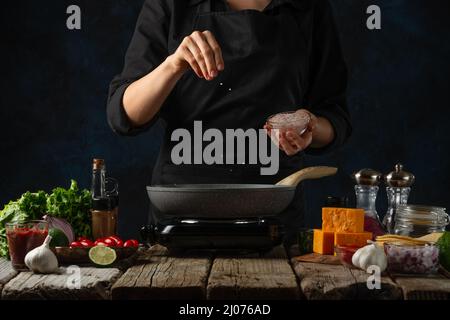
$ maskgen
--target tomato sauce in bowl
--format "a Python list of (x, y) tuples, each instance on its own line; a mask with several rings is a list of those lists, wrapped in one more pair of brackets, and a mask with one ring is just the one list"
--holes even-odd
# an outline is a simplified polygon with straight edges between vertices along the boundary
[(28, 270), (24, 262), (24, 259), (27, 253), (37, 247), (43, 244), (44, 241), (48, 234), (48, 222), (41, 220), (9, 223), (6, 224), (6, 232), (12, 267), (19, 271)]

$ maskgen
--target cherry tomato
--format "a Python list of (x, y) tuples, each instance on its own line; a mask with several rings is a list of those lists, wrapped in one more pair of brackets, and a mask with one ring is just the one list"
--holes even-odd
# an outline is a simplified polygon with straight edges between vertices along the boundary
[(73, 241), (75, 242), (70, 243), (70, 247), (73, 248), (75, 248), (82, 247), (81, 243), (77, 241)]
[(82, 237), (78, 237), (77, 240), (79, 242), (86, 240), (91, 241), (89, 238), (81, 236)]
[(86, 247), (93, 247), (94, 245), (94, 243), (92, 241), (88, 240), (83, 240), (81, 241), (80, 242), (81, 246)]
[(138, 241), (133, 239), (128, 239), (130, 240), (125, 241), (123, 245), (125, 247), (138, 247), (139, 245)]
[(105, 243), (105, 242), (98, 240), (96, 242), (95, 240), (94, 246), (99, 246), (97, 245), (103, 246), (107, 246)]
[(118, 241), (122, 241), (122, 240), (119, 236), (115, 235), (107, 237), (113, 239), (117, 242)]
[(115, 242), (115, 246), (118, 247), (123, 247), (123, 241), (117, 236), (109, 236), (111, 237), (107, 237)]
[(116, 247), (123, 247), (123, 241), (121, 240), (116, 240)]
[(115, 247), (116, 245), (116, 241), (112, 239), (108, 238), (106, 238), (101, 242), (104, 242), (106, 246), (111, 247)]

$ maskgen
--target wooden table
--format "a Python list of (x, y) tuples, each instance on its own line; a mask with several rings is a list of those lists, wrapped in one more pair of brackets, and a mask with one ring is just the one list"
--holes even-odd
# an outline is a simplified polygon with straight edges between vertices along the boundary
[(283, 247), (278, 247), (266, 254), (226, 255), (192, 253), (188, 255), (170, 256), (163, 247), (156, 246), (138, 254), (132, 262), (128, 262), (113, 268), (74, 267), (64, 268), (59, 275), (38, 275), (27, 272), (16, 273), (12, 268), (9, 261), (0, 258), (0, 290), (2, 299), (208, 299), (309, 299), (313, 300), (334, 299), (387, 299), (391, 300), (406, 299), (450, 299), (450, 278), (446, 275), (440, 274), (430, 277), (412, 277), (385, 275), (381, 276), (381, 288), (370, 290), (367, 286), (368, 274), (359, 270), (346, 268), (338, 264), (322, 264), (319, 256), (310, 256), (313, 262), (301, 262), (298, 257), (289, 258)]

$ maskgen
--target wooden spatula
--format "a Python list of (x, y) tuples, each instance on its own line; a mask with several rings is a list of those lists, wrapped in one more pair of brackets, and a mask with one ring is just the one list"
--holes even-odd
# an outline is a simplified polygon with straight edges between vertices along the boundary
[(308, 167), (298, 171), (283, 179), (275, 185), (293, 186), (297, 186), (301, 181), (309, 179), (318, 179), (323, 177), (335, 175), (338, 169), (334, 167), (322, 166), (318, 166), (314, 167)]

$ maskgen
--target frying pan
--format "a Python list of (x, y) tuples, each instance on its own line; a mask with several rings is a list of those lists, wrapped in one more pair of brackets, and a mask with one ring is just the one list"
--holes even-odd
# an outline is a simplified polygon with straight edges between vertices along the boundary
[(314, 179), (334, 175), (337, 171), (336, 167), (308, 167), (294, 173), (274, 185), (268, 184), (180, 184), (147, 186), (147, 192), (151, 202), (162, 214), (180, 217), (205, 218), (242, 218), (272, 216), (277, 215), (287, 208), (293, 199), (296, 187), (301, 181), (308, 179)]

